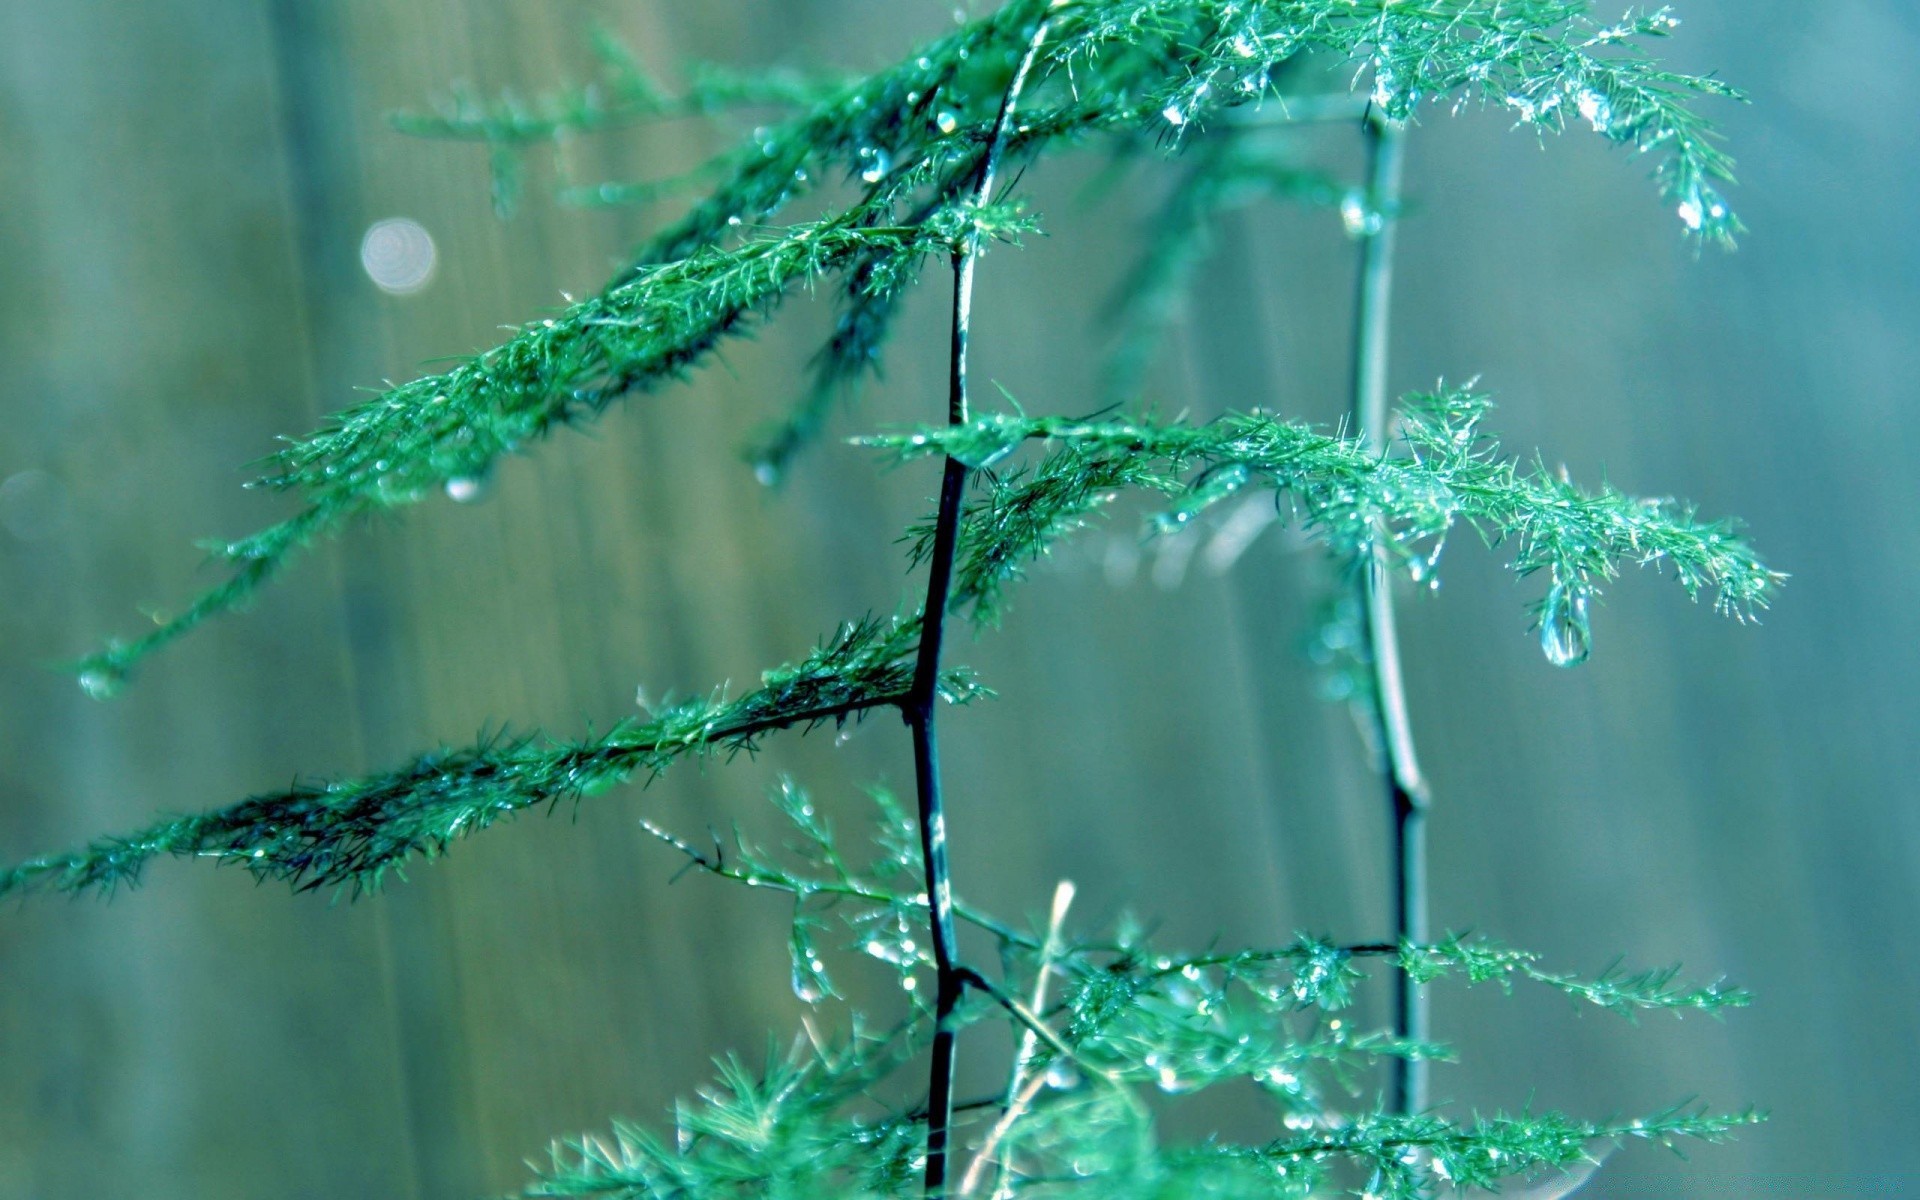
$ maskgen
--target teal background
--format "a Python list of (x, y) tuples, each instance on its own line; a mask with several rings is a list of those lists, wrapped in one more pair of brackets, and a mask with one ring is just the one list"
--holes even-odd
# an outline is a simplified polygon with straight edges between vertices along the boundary
[[(831, 305), (804, 301), (689, 382), (506, 466), (483, 504), (432, 503), (311, 555), (245, 616), (209, 627), (155, 661), (123, 698), (103, 705), (46, 668), (206, 583), (192, 538), (249, 532), (284, 510), (238, 487), (246, 464), (373, 386), (595, 286), (647, 222), (551, 205), (537, 157), (522, 213), (504, 225), (489, 214), (482, 152), (398, 138), (380, 119), (459, 80), (531, 90), (589, 69), (585, 30), (600, 18), (650, 62), (882, 64), (949, 20), (947, 3), (599, 4), (481, 0), (171, 0), (126, 4), (0, 5), (0, 481), (40, 472), (0, 497), (0, 858), (12, 860), (317, 774), (370, 770), (499, 724), (571, 732), (630, 714), (635, 696), (743, 687), (847, 616), (892, 609), (911, 588), (893, 539), (935, 489), (929, 468), (880, 473), (864, 452), (828, 444), (776, 495), (752, 483), (736, 447), (785, 403)], [(1771, 1109), (1771, 1123), (1686, 1164), (1644, 1147), (1613, 1157), (1583, 1196), (1920, 1196), (1915, 645), (1916, 157), (1920, 15), (1896, 0), (1689, 0), (1670, 59), (1749, 88), (1753, 104), (1712, 108), (1742, 165), (1735, 203), (1753, 230), (1737, 254), (1692, 251), (1632, 160), (1588, 135), (1539, 142), (1496, 112), (1426, 112), (1412, 140), (1393, 355), (1396, 388), (1482, 375), (1505, 444), (1595, 479), (1740, 515), (1791, 583), (1758, 629), (1720, 620), (1651, 574), (1623, 578), (1598, 611), (1592, 664), (1553, 671), (1525, 629), (1534, 593), (1464, 534), (1448, 550), (1444, 587), (1404, 603), (1412, 712), (1434, 788), (1434, 919), (1537, 949), (1566, 969), (1675, 962), (1749, 986), (1758, 1004), (1725, 1020), (1621, 1022), (1538, 995), (1440, 989), (1437, 1031), (1462, 1051), (1434, 1086), (1459, 1108), (1563, 1107), (1598, 1116), (1685, 1098)], [(786, 770), (841, 807), (868, 781), (911, 782), (904, 733), (878, 718), (844, 745), (787, 739), (757, 762), (697, 768), (479, 837), (376, 898), (351, 904), (254, 888), (243, 873), (161, 863), (137, 895), (0, 910), (0, 1197), (470, 1197), (514, 1188), (550, 1136), (655, 1117), (706, 1077), (709, 1056), (794, 1028), (780, 903), (692, 878), (667, 888), (674, 861), (636, 826), (642, 812), (690, 832), (760, 809), (764, 785)], [(1297, 928), (1363, 941), (1385, 932), (1384, 823), (1361, 743), (1297, 652), (1321, 588), (1317, 555), (1271, 530), (1225, 574), (1145, 563), (1120, 584), (1133, 527), (1118, 523), (1036, 573), (998, 635), (956, 647), (1003, 696), (946, 720), (956, 876), (977, 904), (1013, 914), (1041, 909), (1058, 878), (1074, 878), (1088, 927), (1131, 905), (1178, 943), (1272, 941)], [(1168, 411), (1253, 405), (1329, 422), (1340, 409), (1352, 250), (1331, 213), (1250, 209), (1225, 220), (1149, 391)], [(1142, 171), (1104, 208), (1077, 207), (1088, 156), (1036, 169), (1025, 183), (1051, 234), (983, 263), (975, 367), (1038, 412), (1092, 409), (1101, 299), (1135, 253), (1157, 178)], [(935, 412), (944, 389), (943, 286), (930, 277), (876, 392), (835, 433)], [(679, 122), (569, 149), (578, 178), (653, 176), (719, 144), (717, 129)], [(418, 296), (383, 296), (358, 267), (361, 231), (392, 214), (423, 221), (440, 245), (439, 275)], [(1315, 141), (1331, 165), (1358, 167), (1351, 137)], [(1196, 1117), (1259, 1131), (1261, 1113)]]

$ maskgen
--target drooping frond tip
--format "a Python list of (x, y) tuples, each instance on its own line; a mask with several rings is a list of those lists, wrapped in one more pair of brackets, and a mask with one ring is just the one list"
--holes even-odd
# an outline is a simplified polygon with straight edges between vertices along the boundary
[[(1550, 598), (1581, 605), (1625, 563), (1668, 568), (1691, 597), (1710, 591), (1719, 610), (1743, 618), (1764, 607), (1784, 576), (1768, 568), (1728, 523), (1703, 521), (1686, 505), (1629, 497), (1609, 487), (1587, 492), (1555, 474), (1501, 456), (1496, 442), (1479, 432), (1489, 402), (1469, 391), (1445, 390), (1408, 398), (1400, 418), (1400, 452), (1382, 456), (1352, 440), (1252, 410), (1200, 424), (1122, 417), (1091, 420), (987, 413), (962, 426), (921, 428), (857, 440), (907, 458), (946, 453), (979, 468), (1001, 462), (1026, 440), (1040, 440), (1053, 451), (1035, 468), (996, 478), (970, 512), (970, 520), (995, 527), (1000, 536), (974, 543), (994, 562), (982, 565), (982, 579), (999, 580), (1037, 553), (1042, 536), (1064, 524), (1076, 524), (1124, 488), (1141, 488), (1172, 499), (1161, 524), (1176, 528), (1249, 485), (1268, 486), (1291, 501), (1308, 531), (1342, 553), (1354, 554), (1383, 537), (1390, 556), (1418, 578), (1429, 578), (1445, 536), (1459, 522), (1475, 527), (1489, 544), (1512, 544), (1515, 571), (1548, 576)], [(992, 604), (992, 583), (956, 593), (956, 604)]]
[[(208, 858), (243, 866), (261, 880), (277, 879), (302, 890), (330, 887), (369, 890), (412, 857), (436, 858), (458, 839), (529, 808), (559, 804), (608, 788), (637, 774), (650, 778), (685, 756), (751, 752), (771, 731), (858, 719), (866, 711), (898, 702), (911, 681), (918, 623), (867, 621), (847, 625), (807, 658), (765, 673), (760, 688), (733, 699), (717, 694), (668, 705), (647, 720), (621, 723), (603, 734), (574, 741), (492, 738), (461, 749), (426, 754), (396, 771), (355, 779), (299, 784), (208, 813), (165, 820), (132, 836), (104, 839), (76, 852), (35, 859), (0, 872), (0, 896), (31, 891), (106, 892), (137, 881), (147, 861), (163, 856)], [(958, 669), (943, 676), (942, 695), (958, 703), (982, 693), (967, 672)]]

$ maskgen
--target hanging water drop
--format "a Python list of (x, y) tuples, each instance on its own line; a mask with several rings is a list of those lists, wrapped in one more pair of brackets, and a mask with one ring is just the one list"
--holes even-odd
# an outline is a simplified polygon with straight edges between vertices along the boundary
[(958, 119), (955, 114), (950, 111), (943, 110), (935, 117), (935, 125), (941, 134), (953, 134), (958, 126)]
[(1052, 1060), (1045, 1073), (1046, 1086), (1051, 1089), (1061, 1091), (1070, 1090), (1080, 1085), (1082, 1077), (1078, 1068), (1071, 1059), (1063, 1056)]
[(456, 503), (470, 503), (480, 498), (484, 492), (484, 483), (480, 478), (472, 476), (455, 476), (448, 479), (444, 486), (445, 494)]
[(1590, 657), (1592, 646), (1588, 595), (1585, 589), (1556, 583), (1550, 590), (1541, 620), (1541, 644), (1544, 655), (1552, 665), (1569, 668), (1580, 665)]

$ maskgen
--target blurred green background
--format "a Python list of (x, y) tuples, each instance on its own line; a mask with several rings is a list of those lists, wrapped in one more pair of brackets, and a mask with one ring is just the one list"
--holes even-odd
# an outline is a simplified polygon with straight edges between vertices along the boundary
[[(505, 225), (489, 214), (483, 152), (392, 135), (381, 117), (462, 81), (530, 90), (588, 73), (587, 29), (602, 20), (669, 77), (687, 60), (874, 67), (952, 19), (943, 2), (530, 3), (526, 0), (157, 0), (0, 6), (0, 858), (11, 860), (320, 773), (356, 773), (498, 724), (572, 732), (632, 713), (635, 697), (747, 684), (847, 616), (892, 609), (908, 589), (896, 531), (930, 506), (931, 468), (879, 473), (866, 453), (828, 443), (776, 494), (751, 480), (737, 447), (790, 399), (831, 297), (800, 303), (691, 381), (507, 465), (480, 504), (426, 503), (401, 522), (355, 532), (296, 567), (250, 615), (214, 625), (153, 662), (122, 699), (102, 705), (46, 667), (206, 583), (191, 538), (249, 532), (283, 510), (238, 486), (246, 464), (372, 386), (597, 285), (648, 221), (554, 206), (538, 157), (521, 214)], [(1444, 588), (1405, 603), (1412, 708), (1434, 786), (1434, 919), (1539, 950), (1565, 969), (1675, 962), (1749, 986), (1759, 1003), (1720, 1021), (1625, 1023), (1542, 996), (1440, 989), (1436, 1027), (1464, 1059), (1437, 1072), (1436, 1094), (1464, 1108), (1564, 1107), (1597, 1117), (1685, 1098), (1771, 1109), (1773, 1122), (1688, 1164), (1644, 1147), (1612, 1158), (1584, 1196), (1920, 1196), (1920, 996), (1914, 494), (1920, 257), (1913, 236), (1920, 15), (1899, 0), (1688, 0), (1670, 58), (1749, 88), (1754, 104), (1712, 108), (1742, 163), (1736, 202), (1753, 231), (1737, 254), (1693, 253), (1631, 159), (1587, 135), (1539, 142), (1496, 112), (1427, 113), (1412, 139), (1393, 370), (1402, 389), (1481, 374), (1505, 443), (1596, 480), (1740, 515), (1791, 583), (1760, 629), (1721, 620), (1651, 573), (1621, 580), (1597, 612), (1595, 660), (1575, 672), (1550, 669), (1525, 629), (1534, 594), (1463, 534), (1447, 554)], [(782, 904), (695, 878), (667, 887), (675, 862), (637, 827), (642, 811), (689, 832), (759, 810), (767, 781), (789, 770), (835, 806), (875, 779), (910, 784), (906, 738), (879, 717), (843, 746), (789, 738), (758, 762), (690, 770), (583, 804), (576, 820), (523, 818), (359, 904), (255, 889), (244, 874), (168, 862), (115, 903), (40, 901), (0, 911), (0, 1197), (469, 1197), (513, 1188), (549, 1138), (627, 1115), (652, 1120), (707, 1076), (709, 1056), (793, 1029)], [(1323, 586), (1317, 554), (1271, 529), (1224, 574), (1147, 551), (1122, 521), (1035, 574), (1000, 635), (956, 648), (1003, 696), (946, 721), (956, 877), (977, 903), (1013, 914), (1040, 909), (1059, 877), (1078, 881), (1086, 926), (1132, 906), (1178, 942), (1273, 942), (1295, 928), (1364, 940), (1386, 931), (1384, 820), (1351, 719), (1320, 699), (1299, 648)], [(1339, 413), (1352, 251), (1333, 214), (1255, 207), (1225, 220), (1149, 391), (1165, 410), (1261, 405), (1322, 421)], [(1134, 255), (1165, 173), (1138, 172), (1101, 208), (1075, 199), (1096, 163), (1083, 155), (1027, 177), (1051, 236), (988, 257), (980, 279), (977, 370), (1042, 412), (1092, 409), (1103, 296)], [(915, 301), (885, 381), (834, 434), (936, 411), (945, 375), (942, 285)], [(725, 131), (681, 122), (571, 149), (577, 178), (638, 178), (683, 165)], [(417, 219), (438, 243), (438, 272), (417, 294), (384, 295), (360, 267), (362, 232), (390, 216)], [(1352, 137), (1315, 141), (1329, 165), (1357, 169)]]

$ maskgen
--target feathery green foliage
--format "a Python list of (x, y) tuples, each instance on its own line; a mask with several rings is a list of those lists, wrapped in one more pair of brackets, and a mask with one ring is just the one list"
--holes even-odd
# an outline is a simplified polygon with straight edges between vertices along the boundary
[(82, 679), (91, 692), (110, 694), (140, 659), (219, 613), (243, 603), (299, 549), (357, 516), (412, 504), (451, 481), (485, 476), (500, 457), (556, 429), (593, 419), (618, 397), (675, 376), (706, 354), (720, 338), (765, 312), (797, 285), (884, 243), (887, 269), (868, 276), (869, 286), (882, 292), (902, 287), (927, 254), (946, 250), (964, 228), (989, 236), (1010, 236), (1028, 226), (1007, 209), (965, 212), (944, 209), (915, 228), (881, 227), (844, 218), (817, 222), (725, 252), (714, 250), (643, 272), (628, 282), (527, 326), (503, 345), (439, 374), (423, 377), (336, 416), (329, 427), (282, 450), (254, 486), (298, 494), (307, 505), (296, 516), (248, 538), (206, 548), (236, 569), (231, 579), (137, 640), (112, 645), (82, 662)]
[[(753, 752), (769, 732), (856, 720), (866, 710), (900, 702), (911, 679), (917, 624), (867, 620), (846, 625), (804, 660), (766, 671), (760, 688), (732, 700), (720, 693), (667, 704), (649, 720), (620, 722), (606, 732), (573, 741), (495, 736), (463, 749), (432, 752), (397, 770), (360, 779), (301, 783), (201, 815), (168, 820), (135, 834), (103, 840), (77, 852), (35, 859), (0, 872), (0, 896), (32, 890), (107, 891), (137, 880), (146, 863), (157, 856), (202, 857), (243, 865), (260, 880), (284, 880), (300, 890), (329, 887), (376, 889), (385, 874), (413, 857), (436, 858), (458, 839), (531, 807), (555, 805), (598, 792), (638, 774), (652, 778), (682, 757)], [(966, 671), (949, 671), (941, 682), (943, 697), (963, 703), (983, 692)]]
[[(1093, 940), (1069, 932), (1065, 887), (1046, 926), (1027, 929), (950, 898), (932, 706), (986, 694), (970, 673), (939, 661), (948, 616), (992, 624), (1023, 569), (1130, 490), (1157, 498), (1157, 529), (1176, 530), (1247, 487), (1265, 487), (1360, 578), (1385, 562), (1427, 581), (1456, 523), (1512, 549), (1514, 570), (1547, 579), (1538, 613), (1547, 657), (1570, 666), (1590, 651), (1589, 599), (1627, 563), (1668, 567), (1685, 590), (1742, 619), (1765, 606), (1780, 580), (1726, 523), (1702, 521), (1684, 505), (1595, 491), (1505, 457), (1480, 428), (1488, 402), (1460, 388), (1407, 399), (1391, 447), (1314, 429), (1257, 407), (1205, 421), (971, 413), (966, 388), (967, 315), (978, 256), (1037, 228), (1018, 206), (990, 196), (996, 170), (1093, 144), (1132, 165), (1154, 150), (1191, 152), (1117, 305), (1123, 335), (1107, 386), (1130, 391), (1213, 220), (1236, 205), (1287, 197), (1334, 206), (1378, 267), (1400, 203), (1382, 168), (1405, 123), (1438, 107), (1495, 106), (1540, 133), (1581, 125), (1650, 157), (1658, 191), (1692, 237), (1729, 244), (1741, 227), (1721, 194), (1732, 165), (1692, 102), (1737, 94), (1716, 79), (1663, 71), (1645, 53), (1676, 24), (1664, 8), (1603, 24), (1579, 0), (1013, 0), (870, 74), (808, 77), (698, 69), (675, 95), (604, 38), (602, 79), (528, 101), (457, 93), (435, 114), (396, 117), (403, 132), (490, 146), (497, 208), (513, 205), (526, 148), (659, 120), (749, 112), (772, 121), (679, 177), (565, 188), (574, 200), (652, 205), (703, 188), (598, 294), (521, 327), (494, 349), (376, 395), (280, 450), (254, 485), (298, 500), (295, 515), (252, 536), (207, 546), (231, 575), (140, 639), (112, 643), (79, 664), (87, 690), (108, 695), (153, 651), (249, 599), (303, 548), (362, 516), (394, 511), (497, 469), (502, 459), (682, 376), (804, 287), (833, 286), (842, 312), (791, 412), (749, 450), (759, 477), (774, 482), (828, 424), (836, 398), (878, 367), (900, 305), (930, 255), (948, 259), (956, 275), (950, 423), (855, 440), (901, 459), (944, 458), (940, 510), (906, 538), (929, 590), (911, 617), (849, 622), (805, 659), (770, 670), (752, 693), (691, 698), (576, 740), (498, 735), (368, 777), (294, 786), (0, 871), (0, 893), (114, 891), (159, 856), (207, 857), (298, 888), (376, 889), (391, 872), (526, 808), (560, 806), (687, 758), (755, 751), (767, 736), (898, 708), (915, 736), (917, 815), (876, 790), (872, 852), (856, 855), (790, 782), (774, 798), (795, 837), (771, 853), (740, 829), (708, 848), (647, 822), (690, 868), (787, 898), (793, 991), (815, 1005), (838, 997), (842, 952), (891, 972), (903, 1013), (884, 1030), (850, 1012), (834, 1036), (817, 1023), (759, 1073), (725, 1058), (716, 1084), (676, 1110), (671, 1137), (628, 1124), (561, 1144), (529, 1196), (793, 1197), (933, 1195), (1120, 1197), (1427, 1197), (1581, 1165), (1610, 1143), (1714, 1140), (1757, 1118), (1675, 1109), (1627, 1122), (1589, 1122), (1554, 1113), (1465, 1117), (1377, 1099), (1376, 1075), (1452, 1053), (1399, 1014), (1387, 1029), (1357, 1019), (1359, 992), (1392, 974), (1402, 1001), (1437, 980), (1535, 984), (1614, 1012), (1718, 1010), (1747, 1002), (1737, 988), (1680, 983), (1674, 970), (1568, 975), (1486, 938), (1409, 936), (1352, 946), (1305, 936), (1278, 948), (1171, 955), (1127, 930)], [(1274, 1119), (1273, 1137), (1247, 1145), (1164, 1141), (1158, 1118), (1181, 1097), (1221, 1085), (1251, 1086)], [(1382, 733), (1396, 734), (1390, 599), (1373, 583), (1344, 624)], [(948, 1085), (959, 1026), (1004, 1021), (1017, 1044), (1003, 1094), (953, 1106)], [(1354, 189), (1267, 139), (1292, 127), (1358, 121), (1369, 137), (1369, 181)], [(1001, 951), (993, 974), (956, 957), (949, 916), (981, 930)], [(1396, 750), (1387, 764), (1401, 832), (1427, 801)], [(1009, 465), (1028, 440), (1047, 443), (1037, 462)]]
[[(1431, 946), (1346, 946), (1304, 937), (1281, 949), (1166, 956), (1134, 937), (1092, 942), (1011, 927), (962, 907), (961, 914), (999, 939), (1010, 979), (1057, 981), (1059, 1000), (1025, 1005), (997, 987), (966, 1016), (1045, 1032), (1014, 1072), (1010, 1101), (968, 1106), (962, 1117), (980, 1151), (961, 1182), (994, 1179), (1016, 1196), (1306, 1196), (1355, 1181), (1371, 1196), (1429, 1197), (1447, 1186), (1488, 1188), (1547, 1169), (1577, 1166), (1620, 1141), (1717, 1140), (1757, 1117), (1672, 1109), (1631, 1121), (1585, 1122), (1552, 1113), (1453, 1119), (1349, 1109), (1358, 1083), (1382, 1059), (1405, 1055), (1450, 1057), (1447, 1047), (1414, 1044), (1351, 1022), (1362, 957), (1433, 980), (1452, 975), (1467, 983), (1528, 979), (1619, 1011), (1717, 1009), (1746, 1003), (1737, 989), (1676, 984), (1671, 970), (1583, 979), (1538, 969), (1533, 956), (1481, 939), (1450, 938)], [(906, 1021), (881, 1034), (853, 1017), (844, 1036), (828, 1037), (813, 1024), (758, 1077), (733, 1058), (723, 1059), (716, 1083), (676, 1109), (670, 1137), (630, 1123), (555, 1144), (551, 1164), (527, 1196), (899, 1196), (916, 1184), (925, 1117), (893, 1082), (925, 1047), (933, 1022), (925, 999), (936, 967), (917, 933), (927, 913), (911, 826), (886, 794), (876, 791), (876, 855), (862, 867), (798, 788), (784, 780), (772, 797), (794, 837), (784, 855), (768, 854), (736, 831), (733, 849), (704, 850), (655, 826), (655, 833), (706, 874), (793, 897), (795, 987), (818, 1004), (832, 995), (826, 961), (872, 959), (894, 973), (909, 1004)], [(1276, 1116), (1277, 1136), (1255, 1145), (1164, 1143), (1156, 1131), (1161, 1106), (1212, 1088), (1250, 1083)], [(821, 938), (829, 923), (842, 930), (844, 945)]]
[[(1547, 611), (1577, 604), (1582, 614), (1598, 580), (1613, 579), (1621, 562), (1669, 567), (1690, 597), (1710, 588), (1718, 610), (1743, 617), (1764, 606), (1780, 579), (1725, 522), (1701, 522), (1691, 509), (1668, 501), (1630, 498), (1608, 487), (1591, 494), (1542, 469), (1528, 471), (1499, 455), (1497, 444), (1479, 430), (1489, 402), (1465, 390), (1409, 397), (1399, 427), (1405, 453), (1385, 458), (1354, 442), (1255, 410), (1199, 424), (1118, 417), (1089, 420), (986, 413), (964, 425), (918, 429), (857, 440), (910, 458), (948, 454), (977, 469), (994, 466), (1031, 438), (1060, 446), (1033, 473), (994, 480), (970, 512), (971, 524), (994, 532), (971, 539), (968, 571), (983, 578), (981, 586), (956, 593), (955, 604), (991, 604), (994, 588), (983, 580), (1005, 578), (1017, 561), (1039, 556), (1054, 531), (1113, 499), (1119, 488), (1137, 487), (1171, 497), (1172, 508), (1158, 518), (1163, 527), (1176, 528), (1252, 484), (1268, 486), (1290, 498), (1309, 530), (1347, 557), (1380, 539), (1417, 579), (1430, 581), (1445, 537), (1458, 521), (1470, 523), (1488, 543), (1514, 543), (1514, 568), (1522, 575), (1544, 572), (1551, 580)], [(917, 553), (926, 554), (930, 541), (923, 530)]]
[[(747, 329), (801, 282), (846, 272), (852, 281), (847, 312), (796, 415), (753, 455), (769, 479), (820, 426), (834, 386), (876, 363), (890, 308), (927, 252), (946, 249), (969, 220), (994, 237), (1022, 227), (1004, 210), (968, 214), (962, 203), (991, 131), (1001, 92), (1037, 15), (1053, 22), (1034, 64), (1038, 98), (1009, 133), (1008, 154), (1025, 158), (1088, 134), (1198, 136), (1208, 121), (1268, 103), (1287, 111), (1275, 70), (1316, 54), (1351, 63), (1372, 80), (1371, 100), (1393, 119), (1412, 116), (1426, 99), (1498, 101), (1535, 129), (1560, 130), (1572, 109), (1608, 137), (1661, 155), (1656, 176), (1688, 228), (1704, 237), (1729, 241), (1739, 225), (1714, 185), (1731, 179), (1731, 164), (1687, 101), (1734, 93), (1716, 80), (1655, 70), (1639, 47), (1673, 28), (1665, 10), (1602, 27), (1567, 0), (1247, 3), (1243, 0), (1083, 0), (1057, 5), (1018, 0), (925, 46), (905, 62), (833, 89), (788, 81), (750, 88), (729, 77), (698, 82), (679, 100), (666, 100), (638, 69), (615, 58), (610, 90), (569, 92), (534, 103), (457, 101), (450, 113), (398, 118), (401, 127), (430, 136), (475, 138), (510, 148), (658, 116), (705, 111), (725, 103), (813, 103), (716, 160), (710, 194), (652, 240), (605, 292), (525, 327), (511, 340), (450, 370), (385, 391), (282, 450), (256, 485), (301, 496), (299, 514), (250, 537), (206, 545), (234, 574), (141, 638), (113, 642), (78, 665), (89, 691), (110, 695), (140, 660), (213, 616), (244, 604), (301, 548), (361, 514), (401, 507), (454, 480), (476, 477), (557, 427), (592, 421), (620, 396), (651, 389), (684, 373), (725, 337)], [(852, 207), (766, 235), (761, 227), (803, 193), (841, 172), (860, 180), (864, 192)]]

